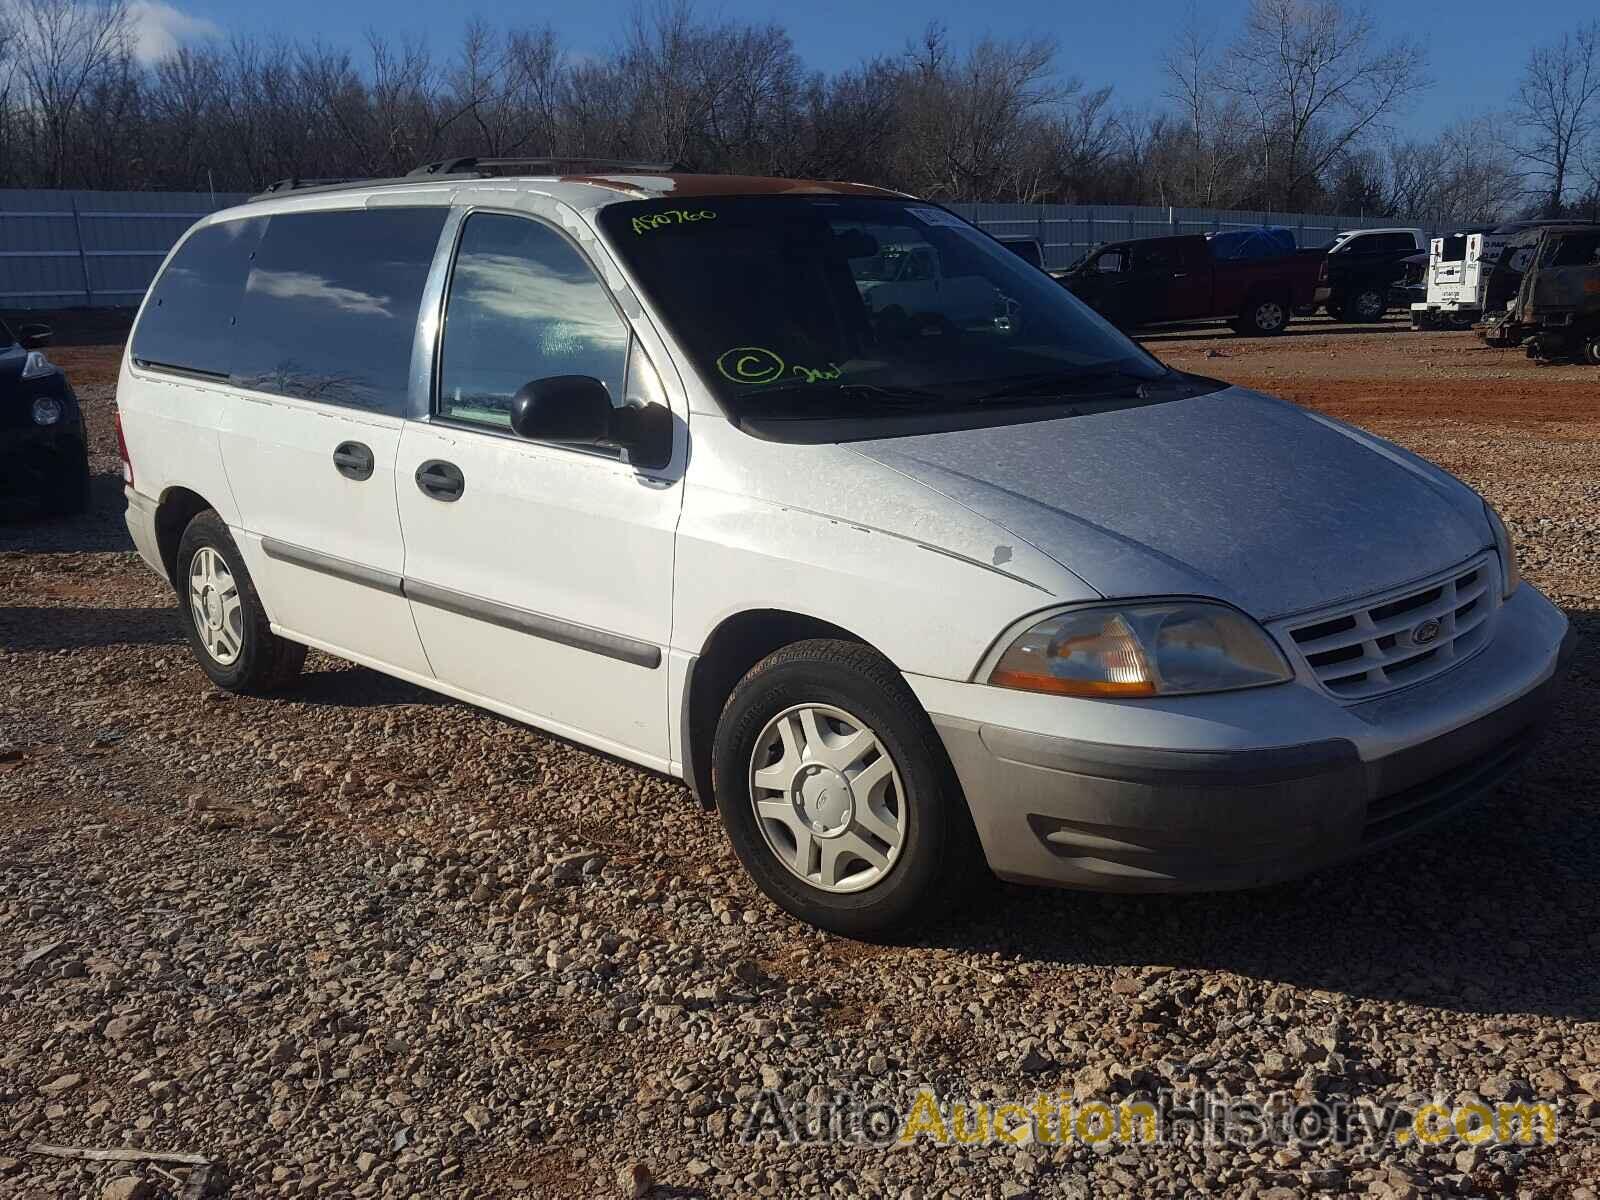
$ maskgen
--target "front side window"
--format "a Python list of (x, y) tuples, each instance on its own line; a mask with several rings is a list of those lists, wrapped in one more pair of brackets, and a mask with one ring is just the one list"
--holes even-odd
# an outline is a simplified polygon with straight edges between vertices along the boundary
[(152, 287), (133, 336), (131, 356), (142, 365), (191, 371), (224, 378), (230, 375), (240, 305), (253, 260), (269, 221), (263, 217), (213, 223), (195, 232), (184, 241)]
[(232, 358), (232, 379), (241, 386), (276, 394), (399, 415), (406, 413), (414, 333), (423, 291), (446, 214), (442, 207), (295, 213), (273, 216), (258, 248), (241, 303)]
[(1173, 267), (1172, 249), (1168, 246), (1141, 246), (1134, 244), (1134, 268), (1143, 271), (1170, 271)]
[(437, 410), (444, 417), (509, 428), (511, 399), (527, 383), (552, 376), (583, 375), (600, 379), (617, 407), (624, 402), (629, 330), (587, 262), (565, 237), (535, 219), (493, 213), (473, 213), (464, 223), (449, 288), (439, 362)]
[(1119, 273), (1126, 269), (1127, 261), (1127, 251), (1119, 248), (1101, 253), (1095, 260), (1095, 272), (1102, 274), (1114, 274)]
[[(906, 200), (838, 195), (777, 195), (621, 202), (600, 210), (601, 229), (735, 421), (764, 437), (831, 437), (816, 423), (938, 416), (939, 422), (993, 423), (1040, 417), (1016, 414), (1084, 396), (1112, 404), (1139, 395), (1141, 382), (1168, 379), (1170, 373), (1050, 277), (1033, 268), (981, 231), (942, 209)], [(1125, 247), (1098, 251), (1096, 268)]]

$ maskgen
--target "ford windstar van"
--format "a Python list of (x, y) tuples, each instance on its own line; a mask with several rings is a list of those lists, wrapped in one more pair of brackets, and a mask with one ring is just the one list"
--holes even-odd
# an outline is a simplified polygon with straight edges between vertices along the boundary
[(941, 206), (868, 186), (605, 168), (457, 160), (402, 179), (274, 191), (200, 221), (172, 251), (144, 301), (121, 369), (118, 394), (130, 531), (143, 557), (174, 586), (198, 663), (220, 687), (261, 692), (288, 682), (312, 646), (682, 779), (719, 813), (742, 864), (788, 912), (833, 931), (866, 935), (919, 919), (981, 860), (1004, 879), (1127, 892), (1241, 888), (1289, 878), (1437, 822), (1502, 780), (1533, 743), (1571, 643), (1564, 615), (1520, 578), (1506, 526), (1470, 487), (1392, 444), (1293, 404), (1164, 367), (1033, 265)]

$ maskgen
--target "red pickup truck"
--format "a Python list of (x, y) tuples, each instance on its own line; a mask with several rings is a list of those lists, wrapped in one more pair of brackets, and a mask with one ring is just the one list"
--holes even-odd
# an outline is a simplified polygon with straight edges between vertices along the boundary
[(1216, 235), (1187, 235), (1133, 240), (1100, 245), (1059, 277), (1063, 285), (1114, 323), (1125, 328), (1164, 322), (1225, 318), (1239, 334), (1272, 335), (1283, 333), (1295, 311), (1308, 312), (1328, 298), (1326, 250), (1296, 250), (1291, 235), (1264, 230)]

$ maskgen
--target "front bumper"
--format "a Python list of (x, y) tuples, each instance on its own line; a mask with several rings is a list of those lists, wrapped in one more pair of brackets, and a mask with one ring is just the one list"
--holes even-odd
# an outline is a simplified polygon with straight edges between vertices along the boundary
[[(1247, 888), (1292, 878), (1358, 853), (1384, 846), (1437, 821), (1497, 786), (1533, 748), (1576, 642), (1563, 616), (1526, 584), (1501, 608), (1495, 640), (1470, 660), (1425, 683), (1360, 705), (1339, 705), (1296, 684), (1216, 697), (1188, 697), (1141, 711), (1136, 702), (1115, 707), (1116, 725), (1145, 744), (1114, 744), (1003, 724), (935, 710), (934, 720), (962, 784), (990, 866), (1001, 878), (1097, 890), (1170, 892)], [(1267, 746), (1270, 732), (1295, 734), (1295, 740)], [(953, 698), (951, 690), (932, 688), (923, 701)], [(1259, 726), (1255, 745), (1244, 736), (1251, 722)]]
[(86, 448), (84, 431), (79, 420), (70, 419), (51, 426), (31, 426), (0, 430), (0, 496), (37, 498), (48, 496), (80, 479), (84, 471)]

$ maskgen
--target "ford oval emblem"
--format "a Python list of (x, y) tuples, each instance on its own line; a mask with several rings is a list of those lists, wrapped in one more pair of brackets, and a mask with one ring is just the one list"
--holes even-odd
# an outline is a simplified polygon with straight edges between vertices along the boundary
[(1416, 645), (1426, 645), (1437, 639), (1441, 631), (1441, 627), (1438, 620), (1431, 618), (1422, 622), (1411, 631), (1411, 641)]

